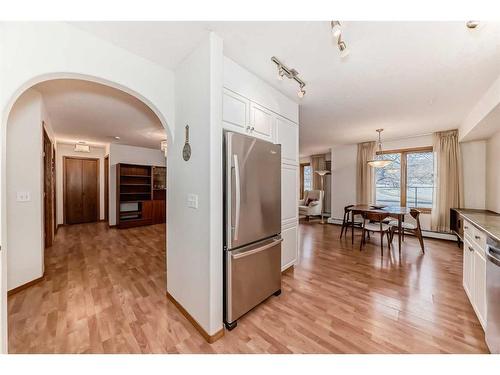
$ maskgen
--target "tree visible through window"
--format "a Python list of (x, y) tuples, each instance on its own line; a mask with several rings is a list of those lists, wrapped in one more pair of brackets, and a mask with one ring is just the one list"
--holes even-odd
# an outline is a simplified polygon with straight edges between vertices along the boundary
[(434, 161), (432, 149), (407, 150), (399, 152), (386, 153), (377, 155), (377, 158), (387, 158), (392, 160), (392, 163), (383, 168), (376, 168), (375, 174), (376, 184), (376, 204), (403, 206), (425, 209), (432, 209), (432, 204), (434, 185)]
[(304, 169), (304, 191), (311, 190), (312, 190), (312, 167), (309, 165), (305, 165), (303, 171)]

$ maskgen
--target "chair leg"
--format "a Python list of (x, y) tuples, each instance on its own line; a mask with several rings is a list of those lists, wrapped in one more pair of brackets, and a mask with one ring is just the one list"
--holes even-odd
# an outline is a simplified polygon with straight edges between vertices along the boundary
[(416, 234), (419, 240), (421, 248), (423, 254), (425, 254), (423, 238), (421, 230), (420, 230), (416, 232)]
[(383, 256), (383, 243), (384, 233), (382, 230), (380, 233), (380, 240), (381, 252), (381, 256)]
[(341, 239), (343, 235), (345, 225), (344, 221), (342, 224), (340, 238)]
[(363, 244), (364, 244), (365, 235), (365, 231), (363, 228), (362, 230), (360, 244), (360, 249), (358, 250), (362, 251)]
[(353, 246), (354, 243), (354, 221), (353, 219), (351, 226), (351, 242)]
[(390, 251), (391, 247), (391, 242), (390, 235), (390, 231), (388, 231), (386, 232), (388, 243), (388, 248)]

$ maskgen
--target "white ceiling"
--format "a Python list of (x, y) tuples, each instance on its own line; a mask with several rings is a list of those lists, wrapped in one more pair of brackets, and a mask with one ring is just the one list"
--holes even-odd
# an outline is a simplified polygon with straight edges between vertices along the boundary
[[(159, 149), (161, 140), (166, 139), (166, 133), (158, 118), (143, 102), (124, 92), (101, 84), (87, 81), (70, 79), (59, 79), (43, 82), (33, 87), (42, 94), (57, 141), (63, 143), (73, 143), (77, 141), (83, 141), (97, 145), (109, 143), (115, 143)], [(115, 136), (121, 137), (116, 141)]]
[[(224, 40), (224, 53), (300, 104), (300, 150), (302, 155), (324, 152), (336, 144), (354, 143), (376, 139), (375, 128), (384, 128), (384, 139), (395, 139), (458, 127), (475, 103), (500, 74), (500, 22), (484, 22), (475, 30), (466, 29), (465, 22), (344, 22), (343, 36), (350, 50), (350, 56), (341, 60), (337, 48), (331, 37), (329, 22), (312, 21), (308, 22), (95, 22), (73, 23), (79, 27), (173, 70), (191, 50), (201, 41), (209, 29), (217, 32)], [(277, 81), (275, 65), (269, 59), (274, 55), (300, 72), (300, 77), (307, 82), (307, 94), (301, 101), (296, 97), (297, 85), (289, 80)]]

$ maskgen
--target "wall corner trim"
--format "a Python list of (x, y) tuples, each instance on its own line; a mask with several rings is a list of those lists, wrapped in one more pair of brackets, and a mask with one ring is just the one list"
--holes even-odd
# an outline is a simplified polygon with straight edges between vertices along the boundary
[(196, 329), (210, 345), (224, 336), (224, 328), (215, 333), (216, 334), (211, 335), (204, 330), (204, 329), (189, 313), (169, 292), (166, 292), (167, 297), (176, 307), (184, 316)]

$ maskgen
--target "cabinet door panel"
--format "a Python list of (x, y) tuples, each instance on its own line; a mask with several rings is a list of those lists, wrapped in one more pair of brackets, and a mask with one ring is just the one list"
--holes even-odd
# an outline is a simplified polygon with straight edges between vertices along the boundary
[(281, 213), (282, 223), (288, 223), (293, 222), (298, 220), (298, 167), (286, 165), (282, 165), (282, 187), (281, 197), (282, 195)]
[(464, 243), (463, 252), (463, 282), (464, 288), (468, 295), (471, 300), (471, 303), (473, 303), (473, 293), (474, 293), (472, 285), (473, 284), (474, 262), (474, 253), (473, 248), (471, 243), (466, 239)]
[(282, 148), (281, 147), (282, 158), (283, 162), (298, 165), (298, 125), (280, 116), (276, 117), (276, 143), (281, 144)]
[(224, 90), (223, 95), (223, 120), (225, 123), (225, 128), (229, 125), (233, 127), (239, 128), (239, 131), (245, 131), (246, 127), (249, 122), (248, 116), (249, 112), (249, 100), (234, 93), (228, 90)]
[(484, 328), (486, 320), (486, 260), (478, 251), (474, 251), (474, 301), (479, 320)]
[(262, 107), (257, 104), (252, 102), (250, 106), (250, 126), (253, 128), (251, 132), (252, 135), (268, 140), (272, 139), (273, 129), (274, 116), (272, 112)]
[(283, 239), (282, 246), (281, 263), (281, 267), (282, 271), (294, 264), (296, 264), (298, 257), (297, 245), (298, 233), (297, 226), (291, 226), (283, 229), (281, 234)]

